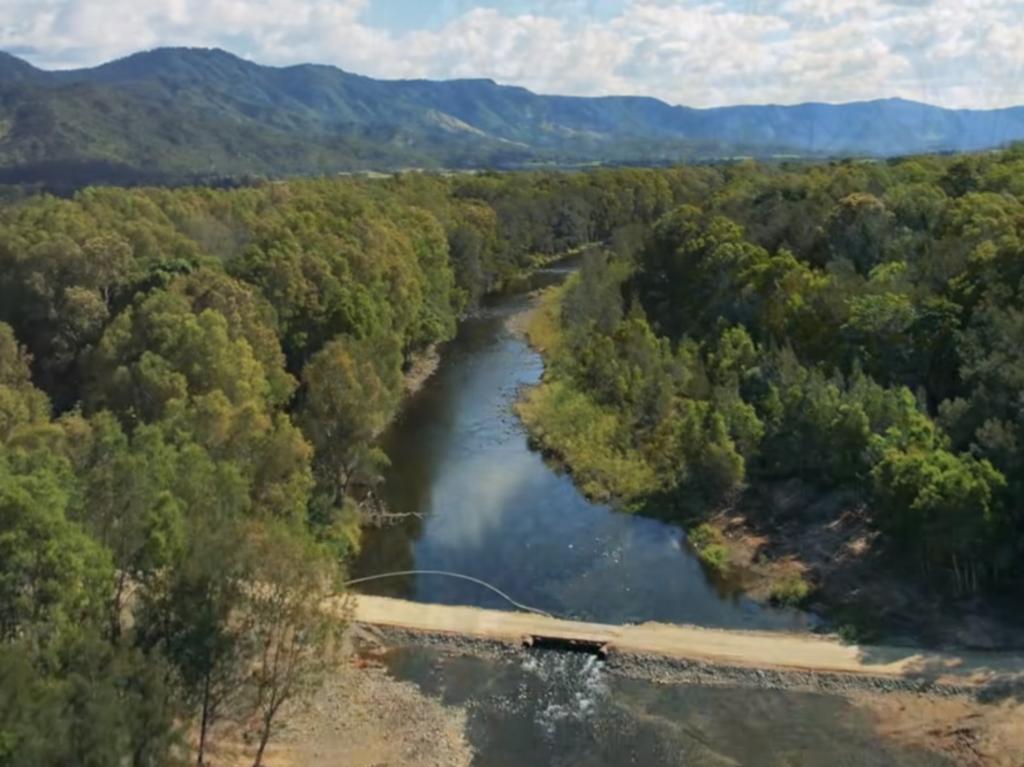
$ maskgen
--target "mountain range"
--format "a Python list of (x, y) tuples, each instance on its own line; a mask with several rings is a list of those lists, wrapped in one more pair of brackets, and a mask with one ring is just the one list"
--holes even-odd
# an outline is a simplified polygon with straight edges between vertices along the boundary
[(255, 175), (277, 176), (410, 167), (499, 168), (600, 163), (650, 164), (741, 156), (883, 156), (986, 149), (1024, 138), (1024, 107), (989, 110), (951, 110), (899, 99), (838, 104), (810, 103), (791, 106), (738, 106), (704, 109), (674, 106), (653, 98), (621, 96), (591, 98), (543, 95), (484, 79), (441, 81), (372, 79), (329, 66), (305, 65), (277, 68), (259, 65), (218, 49), (164, 48), (136, 54), (89, 69), (44, 71), (12, 55), (0, 53), (0, 182), (74, 186), (98, 182), (174, 182)]

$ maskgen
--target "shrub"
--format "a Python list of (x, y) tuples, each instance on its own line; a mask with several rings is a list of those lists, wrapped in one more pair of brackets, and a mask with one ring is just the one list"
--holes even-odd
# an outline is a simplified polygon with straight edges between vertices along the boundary
[(806, 600), (811, 591), (811, 586), (801, 573), (788, 573), (772, 583), (769, 595), (770, 601), (775, 604), (790, 606), (798, 606)]
[(721, 575), (727, 569), (730, 557), (728, 548), (724, 537), (721, 531), (707, 523), (704, 523), (689, 531), (688, 538), (690, 543), (702, 564), (715, 574)]

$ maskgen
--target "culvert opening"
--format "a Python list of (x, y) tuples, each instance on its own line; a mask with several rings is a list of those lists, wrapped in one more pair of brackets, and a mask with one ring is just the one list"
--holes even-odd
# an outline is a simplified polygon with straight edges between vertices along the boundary
[(524, 646), (531, 649), (554, 650), (579, 654), (591, 655), (605, 659), (608, 651), (607, 645), (599, 641), (542, 636), (529, 636), (524, 642)]

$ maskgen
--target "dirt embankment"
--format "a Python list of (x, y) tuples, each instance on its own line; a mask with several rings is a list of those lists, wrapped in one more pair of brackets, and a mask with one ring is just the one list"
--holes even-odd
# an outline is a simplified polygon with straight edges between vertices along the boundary
[(827, 617), (834, 628), (849, 638), (862, 641), (978, 649), (1024, 648), (1024, 616), (993, 598), (954, 597), (942, 580), (942, 574), (910, 571), (870, 524), (870, 515), (863, 499), (847, 491), (822, 492), (798, 480), (753, 485), (740, 498), (711, 517), (708, 524), (720, 533), (730, 553), (723, 571), (724, 583), (765, 601), (778, 591), (779, 584), (798, 578), (806, 581), (811, 593), (802, 606)]
[(438, 369), (441, 361), (441, 355), (438, 347), (435, 343), (414, 356), (405, 370), (403, 384), (406, 397), (410, 396), (419, 391)]
[(426, 767), (468, 767), (473, 757), (465, 735), (466, 711), (449, 707), (424, 695), (411, 683), (396, 681), (381, 667), (362, 660), (332, 678), (303, 711), (294, 713), (288, 719), (290, 726), (280, 739), (268, 767), (400, 767), (411, 764)]
[[(466, 736), (467, 713), (461, 708), (450, 707), (421, 693), (415, 685), (393, 679), (383, 667), (369, 658), (352, 655), (347, 663), (330, 675), (308, 701), (287, 706), (280, 714), (281, 728), (269, 745), (264, 760), (265, 767), (450, 767), (470, 767), (473, 753)], [(247, 743), (239, 725), (231, 723), (217, 729), (208, 761), (209, 767), (250, 767), (256, 745)]]
[(974, 699), (950, 698), (905, 694), (878, 696), (861, 693), (850, 696), (851, 701), (869, 713), (880, 736), (910, 746), (923, 748), (947, 756), (957, 767), (1021, 767), (1024, 763), (1024, 698), (1010, 698), (986, 703)]
[(880, 738), (940, 754), (959, 767), (1024, 767), (1024, 678), (1011, 679), (1002, 685), (951, 694), (949, 688), (916, 690), (898, 680), (872, 679), (852, 679), (847, 676), (824, 674), (786, 674), (739, 668), (725, 668), (696, 664), (667, 663), (662, 660), (633, 656), (611, 659), (608, 667), (613, 672), (660, 683), (801, 690), (840, 696), (868, 713)]

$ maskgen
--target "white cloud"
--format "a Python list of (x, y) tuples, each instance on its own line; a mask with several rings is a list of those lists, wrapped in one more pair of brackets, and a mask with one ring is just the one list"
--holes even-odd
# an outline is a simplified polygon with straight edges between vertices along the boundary
[(537, 2), (532, 13), (513, 13), (468, 5), (440, 28), (399, 33), (367, 24), (363, 15), (370, 0), (89, 0), (0, 0), (0, 46), (46, 66), (69, 66), (95, 63), (143, 48), (172, 44), (220, 46), (265, 63), (323, 62), (377, 77), (489, 77), (544, 92), (577, 94), (632, 93), (698, 106), (758, 102), (839, 101), (899, 95), (951, 106), (989, 107), (1024, 102), (1018, 86), (1024, 73), (1024, 2), (1020, 0), (780, 0), (623, 0), (617, 13), (588, 16), (586, 1)]

